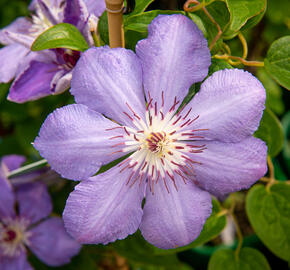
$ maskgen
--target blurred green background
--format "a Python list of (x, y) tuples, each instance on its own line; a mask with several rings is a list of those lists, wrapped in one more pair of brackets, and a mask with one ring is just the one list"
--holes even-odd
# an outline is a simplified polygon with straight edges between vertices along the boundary
[[(31, 144), (35, 138), (42, 123), (48, 114), (58, 107), (75, 102), (69, 92), (56, 96), (50, 96), (37, 101), (20, 104), (16, 104), (6, 100), (9, 84), (0, 84), (0, 156), (11, 154), (21, 154), (27, 156), (28, 163), (41, 159)], [(124, 252), (119, 253), (116, 246), (89, 246), (85, 247), (79, 256), (74, 259), (72, 264), (58, 269), (141, 269), (147, 270), (160, 269), (206, 269), (209, 258), (212, 253), (220, 244), (220, 238), (216, 238), (206, 245), (183, 252), (179, 252), (177, 256), (178, 260), (185, 263), (178, 266), (169, 266), (172, 257), (157, 257), (149, 252), (146, 257), (141, 253), (140, 257)], [(272, 42), (281, 37), (290, 34), (290, 0), (270, 0), (265, 15), (259, 24), (253, 28), (243, 32), (248, 42), (249, 50), (248, 60), (263, 60)], [(273, 159), (276, 178), (283, 181), (289, 179), (290, 171), (290, 92), (280, 86), (265, 72), (264, 68), (248, 68), (248, 70), (258, 77), (264, 85), (267, 91), (267, 107), (273, 111), (281, 123), (285, 138), (282, 151)], [(12, 22), (16, 17), (29, 15), (27, 7), (30, 1), (20, 0), (0, 0), (0, 29)], [(245, 240), (245, 245), (255, 247), (263, 252), (271, 265), (272, 269), (288, 269), (287, 263), (279, 259), (266, 248), (251, 230)], [(50, 188), (54, 200), (56, 213), (61, 214), (66, 199), (74, 184), (64, 180), (62, 185)], [(160, 0), (152, 3), (148, 9), (181, 9), (185, 1), (172, 1)], [(234, 38), (228, 42), (233, 55), (240, 56), (242, 48), (238, 39)], [(31, 260), (36, 269), (50, 269), (32, 256)], [(168, 261), (165, 267), (162, 263), (164, 259)], [(175, 263), (176, 257), (172, 259)]]

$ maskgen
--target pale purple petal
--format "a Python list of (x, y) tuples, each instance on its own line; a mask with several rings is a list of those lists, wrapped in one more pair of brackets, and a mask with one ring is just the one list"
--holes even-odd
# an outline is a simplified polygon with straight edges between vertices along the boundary
[(144, 208), (144, 213), (141, 224), (140, 229), (144, 238), (150, 243), (162, 249), (168, 249), (175, 248), (186, 245), (192, 242), (200, 233), (206, 220), (210, 216), (211, 210), (211, 198), (209, 193), (200, 189), (191, 182), (189, 180), (186, 185), (178, 175), (175, 175), (175, 179), (178, 191), (174, 187), (173, 183), (169, 177), (166, 178), (169, 194), (162, 179), (154, 186), (154, 195), (147, 189), (146, 202)]
[[(34, 143), (35, 147), (45, 159), (47, 159), (52, 168), (66, 178), (77, 180), (83, 179), (93, 175), (97, 172), (101, 165), (105, 164), (125, 154), (121, 153), (112, 154), (113, 152), (121, 150), (120, 146), (112, 147), (121, 142), (123, 138), (113, 137), (124, 135), (125, 131), (113, 122), (107, 119), (100, 114), (80, 104), (74, 104), (58, 109), (49, 115), (42, 126), (39, 134)], [(112, 130), (109, 129), (116, 128)]]
[(54, 94), (58, 94), (62, 93), (70, 88), (71, 81), (72, 77), (72, 71), (69, 72), (64, 74), (63, 74), (58, 78), (55, 76), (53, 79), (52, 86), (54, 90)]
[(21, 17), (19, 18), (18, 18), (9, 25), (6, 27), (0, 30), (0, 43), (7, 45), (15, 43), (15, 41), (10, 39), (5, 32), (8, 31), (8, 32), (17, 33), (25, 35), (27, 35), (29, 34), (29, 30), (32, 25), (32, 24), (27, 18)]
[(199, 117), (193, 124), (194, 128), (199, 129), (209, 129), (198, 134), (203, 136), (207, 139), (218, 140), (226, 142), (238, 142), (253, 134), (253, 132), (257, 129), (265, 107), (265, 101), (266, 95), (265, 90), (261, 83), (252, 75), (245, 71), (237, 69), (217, 71), (202, 84), (200, 90), (188, 105), (192, 110), (189, 116), (192, 119), (199, 115)]
[(127, 170), (120, 172), (120, 167), (116, 166), (104, 173), (81, 182), (69, 196), (64, 212), (63, 217), (67, 231), (78, 241), (82, 243), (106, 244), (114, 241), (118, 239), (122, 239), (135, 232), (138, 228), (141, 221), (143, 211), (141, 207), (142, 200), (144, 197), (144, 190), (145, 180), (141, 184), (138, 182), (131, 186), (132, 181), (134, 181), (134, 175), (130, 184), (127, 184), (132, 170)]
[(175, 96), (180, 103), (182, 102), (192, 84), (203, 80), (207, 74), (210, 63), (210, 52), (207, 46), (207, 41), (203, 36), (202, 32), (198, 28), (190, 19), (182, 15), (160, 15), (151, 22), (148, 28), (149, 33), (147, 38), (138, 42), (136, 48), (136, 52), (141, 61), (143, 72), (144, 88), (146, 95), (148, 101), (151, 96), (161, 106), (162, 102), (161, 93), (164, 92), (164, 97), (165, 101), (164, 108), (165, 113), (173, 105)]
[(38, 99), (46, 96), (51, 94), (51, 88), (50, 84), (55, 74), (58, 70), (58, 66), (53, 63), (47, 63), (35, 61), (32, 61), (25, 71), (18, 76), (15, 80), (10, 89), (8, 97), (8, 100), (19, 103), (23, 103), (29, 101)]
[(13, 171), (13, 170), (17, 169), (25, 162), (26, 158), (24, 156), (18, 155), (8, 155), (3, 157), (1, 161), (3, 165), (4, 164), (7, 168), (9, 172)]
[(53, 14), (55, 13), (52, 12), (50, 3), (45, 0), (38, 0), (37, 4), (41, 12), (46, 19), (47, 20), (53, 25), (55, 25), (59, 23), (61, 23), (61, 21), (59, 21), (58, 17)]
[(49, 64), (57, 62), (56, 55), (52, 50), (43, 50), (45, 51), (34, 52), (30, 51), (22, 60), (19, 64), (16, 74), (16, 77), (20, 75), (29, 68), (30, 65), (32, 61), (40, 62)]
[(11, 217), (15, 216), (15, 211), (14, 207), (15, 201), (15, 196), (11, 185), (8, 181), (6, 177), (8, 172), (9, 172), (7, 167), (1, 162), (0, 173), (0, 219), (7, 217)]
[(46, 217), (51, 213), (52, 209), (52, 205), (51, 201), (50, 196), (45, 185), (39, 182), (33, 183), (20, 185), (17, 189), (16, 193), (16, 197), (18, 204), (19, 212), (19, 216), (24, 217), (29, 220), (31, 224), (33, 224)]
[(18, 43), (30, 49), (31, 46), (34, 40), (35, 39), (31, 36), (26, 34), (12, 32), (8, 30), (3, 30), (3, 35), (5, 35), (10, 42), (8, 43)]
[(69, 23), (75, 25), (82, 33), (82, 31), (84, 27), (87, 22), (89, 15), (87, 8), (83, 0), (71, 0), (66, 2), (66, 4), (64, 12), (64, 21), (65, 23)]
[(90, 14), (94, 14), (95, 16), (100, 17), (105, 10), (106, 6), (105, 4), (105, 0), (83, 0), (87, 6), (88, 10)]
[(243, 189), (247, 189), (263, 176), (264, 176), (267, 171), (267, 148), (265, 143), (259, 139), (252, 137), (250, 137), (238, 143), (224, 143), (216, 141), (206, 141), (196, 142), (193, 144), (205, 144), (206, 149), (201, 153), (194, 153), (189, 156), (193, 160), (202, 163), (193, 165), (196, 176), (193, 180), (195, 183), (204, 189), (215, 195), (220, 196)]
[(141, 66), (137, 57), (132, 51), (121, 48), (116, 48), (112, 49), (106, 46), (106, 47), (91, 48), (82, 55), (73, 71), (73, 76), (71, 86), (71, 92), (75, 97), (76, 102), (87, 105), (90, 108), (104, 114), (109, 117), (123, 124), (132, 125), (132, 121), (123, 111), (134, 117), (128, 106), (129, 105), (135, 112), (140, 117), (144, 118), (145, 106), (144, 96), (142, 86), (142, 75)]
[(19, 44), (12, 44), (0, 49), (0, 57), (1, 61), (0, 70), (0, 83), (7, 83), (13, 79), (16, 75), (19, 66), (23, 60), (26, 55), (28, 54), (29, 50), (25, 47)]
[(33, 270), (33, 269), (28, 262), (26, 256), (27, 258), (26, 252), (23, 252), (16, 257), (1, 257), (1, 253), (0, 256), (0, 269), (3, 270)]
[(49, 218), (32, 229), (30, 231), (32, 235), (29, 239), (29, 247), (36, 256), (42, 261), (46, 264), (52, 266), (58, 266), (69, 263), (72, 257), (78, 254), (80, 250), (81, 246), (74, 240), (68, 235), (64, 228), (63, 221), (57, 217)]

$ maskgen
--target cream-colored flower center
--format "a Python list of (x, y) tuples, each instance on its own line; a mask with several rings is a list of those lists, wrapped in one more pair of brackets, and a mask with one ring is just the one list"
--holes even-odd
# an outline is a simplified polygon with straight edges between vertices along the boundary
[[(32, 15), (32, 22), (33, 24), (29, 30), (31, 36), (33, 37), (37, 37), (49, 28), (53, 26), (54, 24), (50, 19), (46, 17), (46, 16), (40, 7), (39, 4), (36, 4), (36, 10), (34, 15)], [(63, 14), (64, 7), (58, 7), (52, 6), (50, 5), (50, 1), (46, 0), (44, 1), (54, 19), (58, 22), (59, 22), (63, 19), (60, 18), (61, 14)]]
[(25, 244), (28, 244), (29, 240), (28, 239), (30, 235), (30, 233), (26, 231), (27, 229), (28, 224), (29, 224), (27, 220), (23, 219), (14, 219), (16, 220), (9, 219), (5, 219), (1, 225), (0, 223), (0, 247), (1, 251), (5, 256), (12, 257), (19, 255), (21, 251), (25, 250)]
[(131, 156), (118, 166), (123, 167), (120, 172), (130, 168), (132, 172), (127, 182), (135, 183), (139, 178), (141, 183), (146, 177), (153, 191), (153, 185), (162, 179), (169, 193), (168, 187), (166, 183), (166, 179), (171, 178), (176, 188), (175, 179), (176, 176), (181, 177), (185, 183), (186, 179), (194, 177), (194, 166), (201, 163), (192, 159), (192, 153), (200, 153), (207, 148), (203, 144), (193, 142), (204, 137), (197, 133), (205, 129), (193, 128), (193, 124), (199, 117), (198, 115), (193, 118), (190, 118), (191, 107), (188, 111), (180, 110), (178, 114), (176, 111), (178, 102), (175, 99), (174, 103), (167, 113), (163, 113), (163, 102), (158, 111), (157, 101), (152, 105), (152, 100), (148, 103), (144, 120), (127, 104), (132, 114), (124, 112), (132, 122), (132, 127), (125, 126), (115, 127), (124, 129), (124, 135), (112, 137), (110, 139), (124, 138), (124, 142), (113, 145), (113, 147), (125, 146), (121, 150), (114, 152), (126, 152), (124, 153), (134, 152)]

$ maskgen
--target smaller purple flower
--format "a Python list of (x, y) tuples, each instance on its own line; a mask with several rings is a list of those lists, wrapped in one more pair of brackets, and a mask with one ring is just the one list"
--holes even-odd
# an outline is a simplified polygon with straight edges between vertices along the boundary
[(92, 0), (72, 0), (68, 1), (62, 0), (36, 0), (31, 3), (30, 8), (33, 12), (31, 18), (19, 18), (5, 28), (0, 31), (0, 43), (7, 45), (0, 50), (0, 60), (2, 64), (0, 66), (0, 82), (9, 82), (12, 78), (16, 77), (10, 89), (8, 99), (14, 102), (20, 103), (41, 98), (51, 94), (56, 94), (61, 93), (69, 88), (73, 69), (80, 56), (80, 52), (65, 49), (49, 50), (38, 52), (31, 52), (30, 48), (36, 37), (53, 25), (64, 22), (73, 24), (78, 28), (85, 38), (90, 46), (95, 46), (90, 32), (95, 31), (98, 19), (105, 8), (104, 0), (99, 0), (92, 4)]
[[(13, 155), (2, 157), (0, 165), (0, 270), (25, 270), (32, 269), (27, 260), (27, 247), (42, 261), (48, 265), (53, 266), (59, 266), (70, 262), (72, 257), (79, 253), (81, 246), (68, 235), (65, 229), (61, 218), (55, 217), (48, 217), (52, 210), (52, 206), (50, 198), (45, 185), (38, 183), (34, 183), (19, 185), (15, 191), (10, 183), (7, 179), (7, 174), (11, 171), (18, 168), (24, 160), (23, 156)], [(18, 207), (16, 208), (16, 202)]]
[[(210, 63), (210, 54), (206, 40), (195, 24), (185, 16), (177, 15), (164, 16), (160, 15), (149, 25), (147, 38), (138, 42), (136, 48), (136, 53), (122, 48), (111, 49), (107, 47), (91, 48), (82, 55), (74, 70), (71, 91), (77, 103), (59, 109), (49, 115), (42, 127), (34, 145), (53, 168), (64, 177), (82, 181), (69, 196), (63, 215), (65, 225), (69, 233), (82, 243), (107, 243), (123, 238), (139, 229), (146, 240), (157, 247), (167, 249), (189, 244), (198, 236), (211, 212), (211, 194), (220, 196), (249, 187), (266, 173), (267, 148), (264, 142), (251, 136), (259, 124), (263, 112), (265, 100), (265, 90), (259, 81), (249, 73), (238, 69), (218, 71), (204, 81), (200, 90), (186, 106), (177, 111), (192, 84), (203, 80), (207, 74)], [(94, 176), (99, 167), (127, 154), (129, 154), (121, 163), (105, 172)]]

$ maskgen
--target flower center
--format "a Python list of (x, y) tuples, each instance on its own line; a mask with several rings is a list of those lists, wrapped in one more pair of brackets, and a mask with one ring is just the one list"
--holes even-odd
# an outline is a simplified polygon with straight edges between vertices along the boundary
[(143, 119), (127, 104), (131, 113), (123, 112), (132, 122), (134, 128), (125, 126), (116, 127), (124, 130), (125, 135), (112, 137), (109, 139), (123, 139), (124, 141), (111, 146), (121, 149), (113, 153), (122, 152), (128, 153), (133, 152), (131, 156), (118, 165), (121, 173), (125, 170), (130, 169), (131, 173), (127, 183), (132, 185), (139, 179), (141, 183), (144, 179), (148, 180), (150, 189), (153, 193), (153, 186), (161, 179), (163, 179), (164, 185), (169, 193), (167, 180), (172, 181), (177, 190), (177, 186), (175, 180), (180, 177), (185, 184), (187, 179), (195, 180), (194, 166), (201, 165), (201, 163), (195, 160), (195, 154), (201, 153), (206, 149), (203, 143), (196, 141), (205, 138), (198, 133), (208, 129), (199, 129), (195, 127), (195, 122), (199, 117), (198, 115), (193, 118), (189, 118), (192, 109), (190, 108), (185, 112), (183, 107), (177, 114), (176, 111), (179, 102), (175, 98), (174, 103), (167, 113), (163, 113), (164, 100), (162, 91), (162, 103), (160, 107), (150, 99), (147, 105), (145, 119)]
[(3, 241), (8, 242), (13, 242), (13, 240), (17, 238), (17, 232), (16, 232), (12, 230), (8, 230), (7, 232), (6, 230), (6, 237), (4, 234)]
[(11, 257), (18, 256), (21, 251), (25, 250), (25, 246), (28, 242), (28, 238), (30, 235), (30, 233), (26, 231), (28, 224), (29, 224), (27, 220), (23, 219), (14, 219), (16, 220), (8, 219), (4, 219), (2, 225), (0, 222), (0, 249), (5, 256)]
[(167, 139), (166, 134), (165, 132), (151, 132), (149, 136), (148, 136), (146, 140), (148, 149), (153, 153), (160, 154), (158, 155), (162, 156), (164, 151), (165, 151), (167, 146), (169, 145), (170, 141)]
[(33, 23), (30, 29), (29, 30), (30, 34), (32, 37), (36, 37), (40, 35), (42, 33), (49, 28), (62, 21), (61, 15), (62, 15), (64, 10), (64, 6), (62, 3), (60, 6), (50, 5), (50, 1), (48, 0), (44, 0), (41, 4), (37, 3), (36, 2), (35, 10), (35, 14), (32, 15), (32, 23)]

